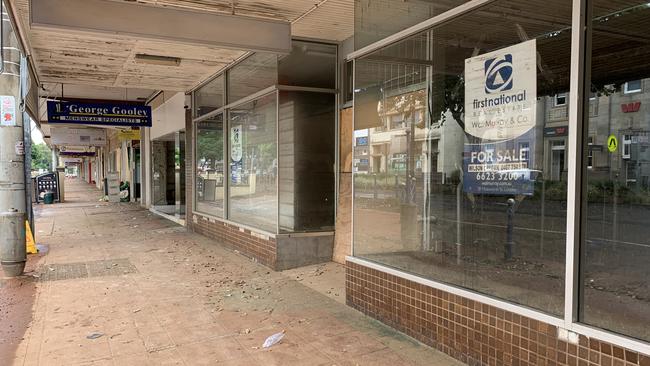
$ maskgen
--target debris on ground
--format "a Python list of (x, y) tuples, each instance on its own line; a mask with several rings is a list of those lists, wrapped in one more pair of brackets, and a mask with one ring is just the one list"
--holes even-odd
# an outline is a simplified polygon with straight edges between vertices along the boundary
[(86, 336), (87, 339), (97, 339), (105, 335), (103, 333), (95, 332)]
[(285, 334), (285, 330), (282, 330), (284, 331), (272, 335), (267, 338), (263, 344), (262, 348), (269, 348), (278, 343), (283, 339)]

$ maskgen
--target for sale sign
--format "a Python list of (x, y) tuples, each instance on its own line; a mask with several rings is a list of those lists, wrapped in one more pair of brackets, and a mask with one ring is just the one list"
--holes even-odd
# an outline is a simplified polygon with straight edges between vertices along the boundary
[(465, 130), (471, 139), (465, 144), (463, 184), (465, 192), (479, 194), (512, 195), (533, 195), (534, 188), (531, 170), (534, 153), (536, 114), (536, 44), (534, 40), (467, 59), (465, 65)]

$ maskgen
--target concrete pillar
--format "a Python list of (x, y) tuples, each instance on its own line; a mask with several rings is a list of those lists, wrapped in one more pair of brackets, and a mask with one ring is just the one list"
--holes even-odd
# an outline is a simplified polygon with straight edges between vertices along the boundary
[[(2, 109), (3, 119), (0, 125), (0, 263), (6, 276), (14, 277), (22, 274), (25, 266), (26, 258), (25, 230), (26, 210), (25, 189), (23, 115), (20, 111), (20, 72), (21, 56), (17, 37), (12, 28), (10, 20), (3, 13), (2, 18), (3, 36), (2, 43), (4, 58), (3, 72), (0, 76), (0, 105)], [(12, 118), (8, 119), (3, 115), (11, 114)]]

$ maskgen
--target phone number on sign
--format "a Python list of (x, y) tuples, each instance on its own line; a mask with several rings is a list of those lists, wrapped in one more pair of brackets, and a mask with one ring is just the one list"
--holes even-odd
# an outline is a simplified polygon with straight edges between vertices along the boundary
[(493, 181), (495, 180), (500, 181), (511, 181), (523, 179), (525, 178), (525, 174), (521, 172), (481, 172), (476, 174), (476, 181)]

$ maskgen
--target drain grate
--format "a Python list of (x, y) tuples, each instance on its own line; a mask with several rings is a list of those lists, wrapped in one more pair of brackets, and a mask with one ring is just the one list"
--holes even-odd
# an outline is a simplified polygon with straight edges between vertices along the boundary
[(92, 277), (115, 276), (137, 272), (136, 267), (127, 259), (114, 259), (112, 260), (103, 260), (86, 262), (55, 264), (49, 264), (42, 267), (40, 271), (40, 281), (52, 281)]

